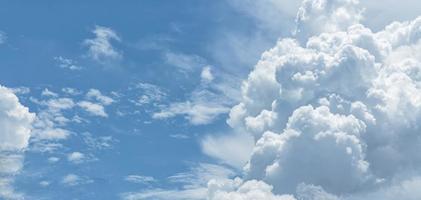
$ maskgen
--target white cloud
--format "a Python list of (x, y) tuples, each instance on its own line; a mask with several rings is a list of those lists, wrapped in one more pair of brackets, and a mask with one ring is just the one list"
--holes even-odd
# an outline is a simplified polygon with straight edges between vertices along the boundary
[(93, 180), (89, 179), (90, 178), (80, 176), (75, 174), (67, 174), (62, 178), (61, 183), (67, 186), (75, 186), (88, 184), (93, 183)]
[(36, 119), (34, 123), (33, 140), (39, 141), (40, 140), (62, 140), (67, 138), (71, 133), (69, 130), (63, 128), (70, 120), (64, 116), (63, 111), (70, 110), (74, 108), (75, 104), (73, 100), (69, 98), (61, 98), (53, 96), (53, 97), (49, 99), (44, 101), (40, 101), (36, 99), (32, 98), (31, 99), (33, 102), (46, 107), (46, 108), (38, 112)]
[(213, 200), (231, 200), (235, 199), (242, 200), (255, 200), (259, 199), (270, 200), (297, 200), (291, 195), (274, 195), (272, 192), (272, 186), (268, 185), (262, 181), (258, 181), (254, 180), (244, 182), (239, 178), (232, 180), (211, 180), (208, 185), (208, 198), (206, 199)]
[(36, 115), (29, 112), (29, 109), (20, 103), (18, 97), (14, 94), (13, 90), (7, 88), (3, 86), (0, 86), (0, 125), (1, 129), (0, 136), (0, 198), (11, 199), (24, 199), (23, 195), (15, 191), (13, 187), (14, 178), (13, 176), (19, 173), (23, 167), (23, 163), (24, 157), (22, 153), (27, 149), (32, 132), (32, 124), (35, 119)]
[(105, 111), (105, 110), (104, 106), (100, 104), (94, 103), (87, 101), (81, 101), (80, 103), (79, 101), (77, 105), (82, 108), (89, 113), (95, 116), (106, 117), (108, 117), (108, 115)]
[(196, 125), (200, 125), (209, 124), (216, 120), (220, 115), (225, 114), (229, 112), (229, 106), (233, 104), (233, 100), (228, 97), (218, 88), (214, 88), (212, 84), (210, 87), (201, 85), (194, 90), (188, 100), (183, 102), (175, 102), (171, 103), (167, 106), (160, 106), (162, 107), (160, 111), (153, 113), (152, 117), (155, 119), (163, 119), (172, 118), (178, 116), (183, 116), (191, 124)]
[(167, 108), (159, 112), (153, 114), (153, 119), (162, 119), (171, 118), (180, 115), (184, 116), (191, 124), (196, 125), (200, 125), (212, 123), (215, 118), (221, 114), (226, 113), (230, 110), (227, 107), (216, 104), (210, 104), (206, 102), (192, 102), (186, 101), (188, 102), (173, 103)]
[(66, 58), (65, 58), (61, 56), (57, 56), (59, 57), (54, 57), (54, 60), (58, 62), (60, 68), (72, 70), (80, 70), (84, 69), (82, 67), (77, 65), (76, 61)]
[(54, 97), (58, 97), (58, 94), (51, 91), (47, 88), (46, 88), (42, 91), (41, 95), (44, 96)]
[(202, 68), (201, 77), (202, 84), (203, 83), (208, 83), (213, 81), (214, 77), (212, 73), (211, 67), (210, 66), (206, 66)]
[[(276, 195), (291, 194), (302, 200), (327, 199), (331, 200), (344, 199), (419, 199), (419, 194), (415, 188), (419, 186), (418, 178), (421, 174), (413, 170), (421, 167), (421, 158), (418, 151), (421, 146), (419, 123), (421, 119), (421, 61), (419, 51), (421, 47), (421, 18), (405, 22), (396, 22), (379, 31), (375, 31), (360, 24), (363, 20), (362, 9), (356, 0), (305, 0), (299, 12), (297, 21), (299, 31), (296, 37), (280, 39), (274, 47), (264, 53), (242, 86), (242, 98), (238, 104), (232, 108), (227, 122), (237, 131), (253, 135), (255, 139), (255, 146), (249, 162), (245, 167), (245, 182), (260, 181), (270, 189), (265, 191), (269, 199)], [(221, 194), (217, 199), (246, 199), (248, 190), (239, 191), (234, 187), (226, 191), (222, 188), (217, 188), (215, 192)], [(253, 188), (249, 191), (259, 193), (261, 188)]]
[(61, 158), (55, 157), (49, 157), (48, 160), (49, 163), (56, 163), (61, 160), (59, 159)]
[(89, 99), (94, 99), (98, 101), (102, 104), (105, 105), (109, 105), (116, 101), (115, 100), (108, 96), (103, 95), (99, 90), (95, 89), (91, 89), (87, 92), (86, 97)]
[(136, 100), (132, 100), (133, 103), (139, 106), (142, 106), (151, 104), (154, 106), (159, 106), (162, 101), (167, 98), (167, 93), (160, 87), (159, 86), (148, 83), (138, 83), (132, 88), (128, 88), (131, 90), (135, 90), (135, 91), (140, 93)]
[(38, 183), (40, 184), (40, 186), (44, 187), (48, 187), (51, 183), (48, 181), (42, 181)]
[(111, 136), (104, 136), (96, 137), (91, 134), (86, 132), (87, 133), (82, 133), (83, 140), (86, 145), (91, 149), (96, 150), (111, 149), (116, 142), (119, 142)]
[(254, 145), (254, 141), (252, 137), (246, 134), (232, 133), (230, 134), (217, 136), (209, 135), (203, 139), (202, 139), (201, 143), (202, 151), (207, 155), (215, 158), (224, 163), (234, 167), (240, 169), (247, 163), (251, 156)]
[(202, 67), (206, 64), (205, 60), (199, 56), (195, 55), (191, 55), (180, 53), (168, 52), (164, 54), (165, 61), (166, 63), (173, 66), (177, 67), (180, 71), (185, 72), (189, 72)]
[(2, 44), (6, 42), (7, 38), (7, 36), (5, 32), (1, 31), (0, 32), (0, 44)]
[(129, 175), (125, 177), (125, 180), (129, 182), (140, 184), (148, 184), (153, 183), (157, 181), (155, 178), (149, 176), (133, 175)]
[(12, 186), (14, 181), (12, 179), (8, 178), (0, 178), (0, 197), (1, 197), (8, 200), (24, 200), (25, 198), (26, 197), (22, 194), (16, 191), (15, 190)]
[(77, 95), (81, 94), (81, 92), (74, 88), (73, 88), (65, 87), (67, 88), (62, 88), (62, 92), (63, 92), (70, 95)]
[(85, 161), (86, 159), (86, 158), (85, 154), (84, 154), (80, 152), (73, 152), (67, 155), (67, 157), (68, 161), (73, 163), (75, 164), (79, 164)]
[(29, 109), (21, 104), (17, 96), (9, 89), (0, 85), (0, 127), (2, 127), (2, 130), (0, 134), (0, 151), (17, 151), (25, 149), (28, 145), (29, 139), (31, 135), (32, 122), (33, 122), (35, 118), (35, 114), (29, 112)]
[(99, 62), (102, 63), (106, 63), (110, 61), (113, 61), (118, 60), (122, 58), (122, 54), (113, 47), (111, 41), (117, 41), (117, 42), (121, 41), (120, 37), (117, 35), (115, 31), (110, 28), (99, 26), (95, 26), (95, 28), (92, 32), (95, 34), (95, 38), (91, 39), (87, 39), (83, 42), (88, 48), (88, 56), (94, 60)]
[(181, 184), (183, 188), (174, 189), (152, 188), (137, 192), (132, 192), (124, 193), (121, 195), (123, 199), (128, 200), (156, 199), (165, 200), (182, 200), (186, 199), (193, 200), (199, 200), (206, 199), (207, 193), (207, 183), (211, 180), (216, 180), (225, 179), (233, 175), (235, 173), (229, 169), (222, 166), (212, 164), (200, 163), (200, 164), (193, 166), (190, 171), (179, 173), (169, 177), (169, 181), (173, 183)]

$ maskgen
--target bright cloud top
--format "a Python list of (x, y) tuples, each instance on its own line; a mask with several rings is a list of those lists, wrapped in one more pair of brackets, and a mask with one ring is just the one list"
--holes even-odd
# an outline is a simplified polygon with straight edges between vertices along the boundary
[[(421, 146), (419, 123), (421, 115), (421, 80), (420, 76), (421, 18), (406, 22), (395, 22), (378, 32), (374, 32), (360, 24), (363, 9), (359, 7), (359, 2), (355, 0), (305, 0), (299, 10), (297, 18), (298, 31), (295, 38), (285, 38), (278, 41), (275, 47), (263, 53), (262, 57), (242, 86), (242, 101), (232, 108), (228, 122), (233, 128), (251, 133), (256, 141), (249, 163), (245, 166), (246, 181), (238, 186), (211, 190), (211, 196), (219, 195), (216, 199), (250, 199), (250, 187), (254, 193), (252, 199), (293, 199), (293, 197), (281, 197), (268, 195), (272, 190), (275, 195), (293, 194), (300, 199), (340, 199), (334, 195), (349, 199), (370, 199), (374, 196), (384, 199), (394, 199), (397, 195), (392, 193), (399, 188), (412, 187), (417, 181), (400, 179), (403, 174), (418, 178), (421, 174), (413, 170), (421, 167), (421, 158), (417, 152)], [(399, 199), (420, 198), (421, 194), (413, 190), (401, 195)], [(211, 183), (216, 185), (224, 183)]]

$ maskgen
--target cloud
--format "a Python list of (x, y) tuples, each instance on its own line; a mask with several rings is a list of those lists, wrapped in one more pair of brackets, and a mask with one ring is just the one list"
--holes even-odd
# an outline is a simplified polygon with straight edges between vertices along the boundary
[(168, 95), (166, 91), (160, 87), (156, 85), (148, 83), (144, 83), (140, 82), (142, 83), (138, 83), (133, 87), (128, 89), (131, 90), (135, 90), (139, 95), (136, 100), (132, 100), (133, 103), (138, 106), (143, 106), (148, 105), (159, 106), (161, 102), (162, 101), (166, 99)]
[(42, 91), (41, 95), (44, 96), (54, 97), (58, 97), (58, 94), (53, 92), (46, 88)]
[(35, 118), (35, 114), (29, 112), (29, 109), (21, 104), (17, 96), (9, 89), (0, 85), (0, 127), (2, 127), (2, 130), (0, 134), (0, 151), (19, 151), (25, 149), (28, 145), (29, 139), (31, 136), (32, 123)]
[(78, 106), (82, 108), (86, 111), (92, 115), (102, 117), (108, 117), (108, 115), (105, 111), (105, 109), (103, 105), (97, 103), (93, 103), (88, 101), (81, 101), (77, 103)]
[(254, 141), (252, 137), (246, 134), (233, 133), (227, 134), (216, 136), (212, 134), (205, 137), (201, 142), (201, 146), (203, 153), (209, 156), (217, 159), (223, 163), (227, 164), (236, 168), (240, 169), (247, 163), (251, 156), (254, 145)]
[(94, 99), (98, 101), (102, 104), (105, 105), (109, 105), (116, 101), (115, 100), (108, 96), (103, 95), (99, 90), (95, 89), (91, 89), (87, 92), (86, 97), (89, 99)]
[(110, 61), (114, 61), (118, 60), (122, 58), (122, 54), (114, 48), (111, 42), (111, 41), (115, 41), (120, 42), (121, 40), (119, 36), (117, 35), (115, 31), (110, 28), (106, 27), (99, 26), (95, 26), (95, 28), (92, 32), (94, 33), (95, 37), (96, 38), (90, 39), (86, 39), (84, 42), (84, 46), (85, 44), (88, 48), (88, 56), (94, 60), (101, 63), (106, 63)]
[(202, 83), (209, 83), (213, 81), (214, 77), (212, 73), (211, 68), (210, 66), (205, 66), (207, 67), (203, 67), (202, 70), (201, 75), (201, 79)]
[(74, 164), (78, 164), (83, 162), (87, 159), (86, 158), (85, 154), (78, 152), (73, 152), (67, 155), (67, 157), (68, 161), (74, 163)]
[(132, 183), (143, 184), (148, 184), (158, 181), (154, 178), (149, 176), (133, 175), (129, 175), (125, 177), (125, 180)]
[(165, 62), (170, 65), (177, 67), (179, 71), (186, 72), (190, 72), (194, 70), (202, 67), (206, 64), (206, 60), (196, 55), (191, 55), (187, 54), (170, 52), (166, 52), (164, 56)]
[(174, 188), (170, 189), (156, 188), (146, 189), (142, 191), (136, 192), (129, 192), (121, 194), (122, 199), (129, 200), (156, 199), (163, 200), (182, 200), (186, 199), (193, 200), (199, 200), (206, 199), (207, 193), (207, 183), (211, 180), (217, 180), (226, 179), (234, 174), (234, 172), (228, 168), (218, 165), (211, 164), (205, 163), (198, 163), (200, 164), (193, 165), (189, 171), (176, 174), (167, 178), (172, 183), (177, 183), (183, 186), (180, 188)]
[(62, 178), (61, 183), (67, 186), (75, 186), (88, 184), (93, 183), (93, 180), (89, 179), (90, 178), (80, 176), (75, 174), (67, 174)]
[(14, 175), (18, 174), (23, 167), (23, 161), (24, 159), (23, 152), (27, 149), (32, 132), (32, 123), (34, 122), (36, 115), (30, 112), (28, 108), (22, 105), (19, 100), (12, 90), (3, 86), (0, 86), (0, 125), (1, 129), (0, 136), (0, 198), (11, 199), (23, 199), (23, 195), (15, 191), (13, 187)]
[(244, 182), (239, 178), (232, 180), (227, 180), (219, 181), (213, 180), (209, 182), (208, 186), (209, 190), (207, 199), (212, 200), (230, 200), (234, 199), (249, 200), (265, 199), (266, 200), (295, 200), (294, 196), (288, 195), (274, 195), (272, 192), (272, 186), (260, 181), (253, 180)]
[[(244, 169), (244, 182), (261, 183), (267, 198), (291, 194), (288, 198), (296, 198), (305, 200), (326, 199), (419, 199), (419, 194), (415, 188), (419, 186), (419, 172), (415, 170), (421, 166), (421, 158), (417, 150), (421, 147), (419, 123), (421, 119), (421, 80), (420, 76), (421, 18), (410, 21), (394, 22), (381, 30), (375, 31), (360, 24), (363, 20), (363, 9), (356, 0), (305, 0), (300, 7), (297, 19), (297, 32), (295, 36), (280, 39), (273, 48), (264, 52), (261, 58), (242, 85), (242, 98), (238, 104), (231, 109), (227, 123), (237, 131), (252, 135), (255, 143), (251, 157)], [(216, 199), (246, 199), (249, 192), (262, 193), (261, 187), (240, 190), (242, 182), (235, 187), (230, 186), (228, 190), (216, 187), (212, 194), (221, 194)]]
[(173, 103), (167, 108), (159, 112), (153, 114), (153, 119), (163, 119), (170, 118), (174, 117), (178, 115), (183, 115), (191, 124), (196, 125), (200, 125), (212, 123), (215, 118), (221, 114), (226, 113), (230, 110), (227, 107), (216, 104), (210, 104), (206, 102), (194, 102), (186, 101), (188, 102)]
[(112, 136), (104, 136), (96, 137), (94, 136), (90, 133), (86, 132), (81, 134), (83, 138), (84, 143), (91, 149), (96, 150), (110, 149), (114, 147), (113, 146), (118, 140), (113, 138)]
[(0, 32), (0, 44), (2, 44), (6, 42), (7, 40), (7, 36), (5, 32), (1, 31)]
[(55, 97), (58, 95), (46, 95), (53, 98), (49, 98), (51, 99), (40, 101), (31, 97), (31, 99), (33, 102), (46, 108), (38, 112), (36, 119), (33, 124), (34, 129), (33, 132), (33, 136), (32, 140), (36, 141), (45, 140), (62, 140), (67, 138), (71, 133), (71, 132), (63, 127), (70, 121), (63, 113), (64, 111), (73, 109), (76, 106), (73, 100), (69, 98), (65, 98)]
[(65, 58), (61, 56), (57, 56), (59, 57), (54, 57), (54, 59), (58, 64), (59, 67), (64, 69), (75, 70), (81, 70), (84, 69), (80, 66), (78, 66), (76, 61), (66, 58)]
[(200, 85), (193, 90), (190, 95), (186, 101), (177, 102), (173, 102), (168, 105), (161, 105), (160, 111), (154, 112), (151, 118), (158, 119), (166, 119), (175, 117), (179, 116), (183, 116), (190, 124), (197, 125), (203, 125), (210, 124), (220, 116), (229, 112), (229, 107), (233, 104), (234, 100), (232, 98), (228, 93), (229, 87), (219, 82), (211, 84), (206, 83), (202, 81)]

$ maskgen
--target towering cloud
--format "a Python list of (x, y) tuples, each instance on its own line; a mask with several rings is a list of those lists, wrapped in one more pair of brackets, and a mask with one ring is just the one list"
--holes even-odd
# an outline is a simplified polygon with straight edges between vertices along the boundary
[(280, 39), (273, 48), (263, 53), (262, 57), (242, 85), (242, 101), (232, 109), (227, 123), (234, 128), (252, 134), (255, 139), (255, 146), (249, 162), (245, 167), (245, 181), (234, 186), (224, 187), (213, 187), (223, 182), (209, 184), (210, 196), (220, 195), (216, 199), (251, 199), (247, 195), (251, 193), (256, 194), (252, 199), (285, 199), (278, 195), (291, 194), (296, 198), (306, 200), (323, 199), (342, 199), (335, 196), (341, 196), (345, 199), (386, 199), (399, 196), (397, 188), (403, 188), (411, 194), (402, 195), (403, 199), (420, 199), (421, 194), (412, 191), (420, 178), (421, 157), (418, 152), (421, 148), (420, 130), (421, 113), (421, 17), (408, 22), (395, 22), (378, 32), (374, 32), (360, 23), (364, 9), (360, 8), (358, 0), (304, 0), (297, 16), (297, 31), (295, 37)]

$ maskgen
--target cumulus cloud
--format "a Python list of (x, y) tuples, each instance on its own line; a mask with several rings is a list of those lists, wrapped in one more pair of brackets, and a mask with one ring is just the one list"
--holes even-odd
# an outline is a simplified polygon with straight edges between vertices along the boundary
[(253, 180), (244, 182), (239, 178), (232, 180), (225, 179), (221, 181), (211, 180), (208, 185), (208, 200), (230, 200), (234, 199), (243, 200), (255, 200), (259, 199), (272, 200), (295, 200), (294, 196), (288, 195), (276, 195), (272, 193), (272, 186), (260, 181)]
[(104, 117), (108, 117), (108, 115), (105, 111), (105, 110), (104, 106), (100, 104), (87, 101), (81, 101), (80, 103), (79, 101), (77, 105), (82, 108), (86, 111), (92, 115), (97, 116)]
[(254, 147), (248, 162), (244, 169), (244, 180), (235, 185), (236, 180), (230, 180), (229, 189), (209, 186), (210, 196), (218, 194), (217, 199), (248, 199), (252, 192), (255, 198), (277, 199), (279, 195), (293, 194), (281, 198), (310, 200), (323, 199), (419, 199), (419, 194), (415, 188), (419, 186), (419, 171), (415, 170), (421, 166), (421, 158), (418, 152), (421, 146), (419, 123), (421, 119), (421, 59), (420, 53), (421, 45), (421, 18), (403, 22), (394, 22), (378, 32), (362, 25), (364, 7), (360, 7), (358, 0), (304, 0), (299, 9), (297, 17), (297, 32), (293, 37), (280, 39), (273, 48), (263, 53), (261, 58), (242, 85), (242, 98), (238, 104), (231, 109), (227, 122), (232, 128), (254, 137)]
[(92, 31), (95, 36), (95, 38), (91, 39), (86, 39), (84, 42), (84, 46), (85, 44), (88, 48), (88, 56), (94, 60), (99, 62), (102, 63), (106, 63), (106, 62), (118, 60), (122, 58), (122, 54), (114, 48), (111, 42), (113, 41), (117, 41), (118, 42), (122, 40), (120, 38), (115, 31), (110, 28), (106, 27), (99, 26), (95, 26), (95, 29)]
[(3, 86), (0, 86), (0, 125), (1, 129), (0, 136), (0, 198), (11, 199), (23, 199), (23, 195), (14, 190), (13, 185), (14, 180), (13, 176), (19, 173), (23, 167), (23, 162), (24, 158), (23, 153), (28, 147), (30, 138), (32, 134), (32, 124), (35, 119), (36, 115), (30, 112), (28, 108), (22, 105), (17, 97), (12, 90)]
[(85, 154), (84, 154), (80, 152), (73, 152), (67, 155), (67, 157), (68, 161), (76, 164), (82, 163), (86, 158)]
[(201, 76), (201, 80), (203, 83), (207, 83), (211, 82), (214, 78), (213, 73), (212, 75), (212, 71), (210, 66), (207, 66), (202, 68)]
[(29, 139), (31, 135), (31, 125), (35, 118), (35, 114), (29, 112), (29, 109), (21, 104), (17, 96), (9, 89), (0, 85), (0, 126), (2, 129), (0, 136), (0, 151), (18, 151), (22, 150), (28, 146)]
[(108, 96), (104, 95), (97, 89), (91, 89), (87, 92), (86, 97), (89, 99), (94, 99), (104, 105), (109, 105), (116, 101), (115, 100)]

